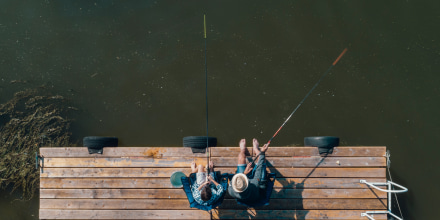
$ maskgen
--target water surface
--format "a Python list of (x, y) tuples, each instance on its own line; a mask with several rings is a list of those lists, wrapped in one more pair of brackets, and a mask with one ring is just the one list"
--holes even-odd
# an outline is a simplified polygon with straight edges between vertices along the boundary
[[(440, 47), (439, 43), (440, 3), (436, 1), (336, 1), (326, 2), (284, 1), (280, 2), (252, 1), (12, 1), (0, 2), (0, 102), (5, 102), (17, 91), (46, 84), (53, 92), (70, 98), (72, 106), (79, 108), (73, 132), (77, 141), (87, 135), (108, 135), (120, 137), (120, 146), (181, 146), (183, 136), (205, 135), (205, 99), (203, 14), (207, 14), (208, 50), (209, 133), (218, 138), (220, 146), (235, 146), (240, 138), (268, 140), (344, 48), (349, 50), (273, 141), (272, 146), (302, 145), (304, 136), (328, 135), (339, 136), (343, 145), (387, 146), (391, 153), (393, 180), (409, 188), (410, 192), (398, 196), (405, 219), (435, 219), (436, 213), (434, 207), (440, 194), (436, 183), (440, 176), (436, 162), (439, 151), (437, 145), (440, 120), (437, 112), (440, 107), (439, 74)], [(38, 199), (27, 202), (13, 201), (20, 196), (2, 192), (0, 210), (7, 219), (38, 219)], [(15, 79), (24, 83), (11, 83)]]

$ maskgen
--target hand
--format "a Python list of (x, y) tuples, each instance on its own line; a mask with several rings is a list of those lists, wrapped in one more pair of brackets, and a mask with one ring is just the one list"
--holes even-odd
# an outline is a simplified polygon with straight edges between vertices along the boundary
[(209, 181), (213, 181), (213, 178), (210, 174), (207, 178)]
[(206, 181), (201, 185), (208, 185), (212, 182), (210, 180), (208, 180)]
[(261, 149), (261, 152), (264, 152), (262, 153), (266, 152), (269, 146), (269, 144), (265, 144)]
[(246, 175), (252, 171), (253, 167), (252, 168), (252, 163), (250, 163), (252, 162), (248, 163), (245, 169), (244, 174)]
[(210, 181), (206, 181), (198, 187), (198, 190), (201, 190), (205, 185), (210, 184)]
[(214, 184), (216, 187), (219, 183), (218, 184), (210, 174), (208, 177), (209, 182), (215, 183)]

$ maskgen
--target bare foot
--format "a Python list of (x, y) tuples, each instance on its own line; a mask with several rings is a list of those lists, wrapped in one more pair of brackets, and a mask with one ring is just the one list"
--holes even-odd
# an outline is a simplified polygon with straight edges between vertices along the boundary
[(259, 148), (259, 144), (258, 140), (254, 138), (253, 141), (253, 149), (256, 155), (258, 155), (260, 152)]
[(245, 139), (241, 139), (239, 143), (240, 149), (241, 151), (245, 151), (246, 149), (246, 140)]
[(192, 173), (196, 173), (197, 172), (196, 163), (195, 161), (192, 161), (191, 165), (191, 169)]
[(212, 171), (214, 167), (214, 165), (212, 161), (210, 159), (209, 164), (209, 169)]
[(261, 152), (263, 152), (263, 153), (267, 151), (269, 145), (267, 144), (266, 144), (261, 148)]

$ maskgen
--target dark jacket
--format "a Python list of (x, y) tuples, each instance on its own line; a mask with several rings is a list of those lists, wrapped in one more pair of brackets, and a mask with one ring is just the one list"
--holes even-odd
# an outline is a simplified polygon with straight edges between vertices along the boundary
[[(183, 189), (185, 192), (191, 208), (196, 208), (202, 210), (208, 211), (220, 205), (221, 205), (222, 202), (224, 198), (225, 193), (215, 202), (211, 205), (204, 206), (197, 203), (193, 197), (191, 189), (191, 185), (195, 182), (196, 182), (196, 177), (195, 173), (191, 173), (189, 177), (181, 177), (182, 185), (183, 185)], [(219, 171), (215, 172), (214, 178), (218, 183), (222, 185), (224, 189), (227, 189), (228, 185), (228, 173), (222, 174), (221, 175)]]
[(265, 154), (263, 153), (258, 157), (260, 157), (258, 162), (257, 162), (255, 170), (252, 175), (248, 175), (249, 183), (248, 188), (244, 191), (239, 193), (234, 191), (233, 187), (232, 186), (230, 182), (228, 189), (228, 192), (232, 197), (237, 199), (239, 201), (245, 203), (252, 202), (256, 201), (260, 199), (264, 196), (266, 191), (261, 189), (262, 184), (266, 184), (262, 180), (266, 177), (261, 175), (265, 175), (266, 164), (265, 163)]

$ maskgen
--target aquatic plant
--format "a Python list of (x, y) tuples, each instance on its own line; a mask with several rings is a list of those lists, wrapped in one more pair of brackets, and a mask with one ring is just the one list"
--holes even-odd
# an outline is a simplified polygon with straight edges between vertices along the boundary
[(24, 199), (29, 199), (33, 197), (35, 191), (39, 185), (39, 172), (35, 167), (35, 154), (41, 146), (69, 146), (71, 134), (69, 130), (72, 120), (67, 118), (66, 113), (73, 107), (67, 107), (65, 98), (58, 95), (53, 96), (49, 95), (47, 91), (40, 89), (31, 89), (15, 93), (14, 97), (5, 103), (0, 105), (0, 188), (4, 189), (12, 184), (12, 191), (21, 188)]

